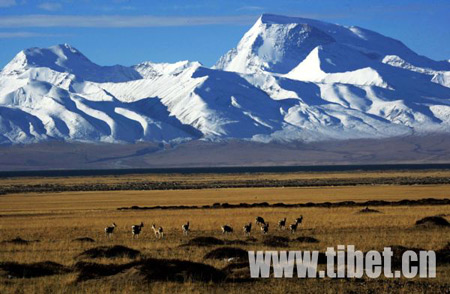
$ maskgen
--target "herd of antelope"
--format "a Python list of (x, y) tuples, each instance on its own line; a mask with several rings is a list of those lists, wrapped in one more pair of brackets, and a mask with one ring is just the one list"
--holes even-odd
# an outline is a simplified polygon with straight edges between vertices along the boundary
[[(263, 217), (258, 216), (255, 220), (256, 225), (259, 225), (261, 230), (262, 234), (267, 234), (269, 230), (269, 222), (266, 222)], [(293, 223), (289, 225), (289, 229), (291, 233), (295, 233), (299, 224), (301, 224), (303, 220), (303, 216), (298, 217)], [(243, 231), (245, 235), (250, 236), (252, 228), (252, 224), (250, 221), (249, 223), (243, 226)], [(278, 227), (281, 231), (286, 229), (286, 222), (287, 220), (288, 219), (284, 218), (278, 221)], [(233, 228), (229, 225), (225, 225), (221, 227), (222, 229), (222, 233), (225, 234), (233, 233)]]
[[(258, 216), (255, 220), (255, 224), (260, 227), (262, 234), (267, 234), (269, 230), (269, 222), (266, 222), (263, 217)], [(131, 226), (131, 230), (133, 239), (138, 238), (144, 225), (143, 221), (140, 224)], [(296, 218), (294, 222), (288, 226), (289, 231), (293, 234), (297, 231), (297, 227), (301, 224), (303, 220), (303, 216), (298, 217), (300, 218)], [(164, 231), (161, 226), (157, 227), (155, 223), (151, 227), (154, 232), (156, 238), (159, 239), (164, 238)], [(113, 222), (112, 225), (105, 228), (105, 233), (108, 238), (111, 237), (117, 225)], [(221, 226), (222, 234), (231, 234), (234, 230), (229, 224)], [(250, 236), (252, 229), (252, 222), (248, 222), (250, 223), (244, 225), (243, 228), (244, 235)], [(189, 221), (182, 225), (181, 228), (184, 235), (188, 235), (190, 231), (190, 225)], [(281, 231), (286, 229), (286, 223), (287, 219), (284, 218), (278, 221), (278, 227)]]

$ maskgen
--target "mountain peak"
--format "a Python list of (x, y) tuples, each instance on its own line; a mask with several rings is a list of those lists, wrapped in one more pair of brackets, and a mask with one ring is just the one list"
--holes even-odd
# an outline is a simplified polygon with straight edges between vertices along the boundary
[(293, 24), (291, 23), (300, 24), (304, 24), (313, 22), (320, 23), (320, 21), (305, 18), (299, 17), (286, 16), (273, 14), (262, 14), (259, 19), (260, 23), (271, 24)]
[(6, 65), (2, 71), (2, 75), (12, 75), (16, 76), (26, 74), (30, 71), (38, 70), (42, 69), (47, 70), (49, 69), (55, 72), (72, 74), (83, 80), (99, 82), (117, 82), (133, 80), (142, 77), (133, 68), (116, 65), (117, 66), (101, 66), (94, 63), (85, 56), (78, 50), (78, 49), (66, 43), (44, 48), (35, 47), (26, 49), (18, 53), (12, 61)]
[(51, 48), (53, 52), (58, 52), (58, 51), (62, 53), (68, 58), (80, 58), (80, 57), (84, 59), (89, 60), (88, 58), (81, 53), (78, 49), (67, 43), (63, 43), (65, 44), (60, 44), (53, 46), (49, 47), (50, 50)]
[(349, 27), (306, 18), (268, 14), (263, 14), (241, 40), (236, 47), (225, 54), (216, 64), (216, 68), (231, 71), (247, 73), (254, 73), (263, 71), (281, 74), (286, 74), (304, 60), (310, 51), (318, 46), (325, 45), (333, 42), (356, 49), (360, 52), (380, 62), (385, 56), (396, 55), (407, 61), (414, 66), (439, 70), (450, 70), (448, 62), (438, 62), (417, 54), (411, 50), (401, 42), (373, 31), (355, 26)]
[(217, 68), (229, 71), (252, 73), (262, 71), (285, 74), (291, 70), (303, 60), (311, 50), (318, 46), (334, 42), (336, 41), (332, 36), (315, 26), (315, 21), (306, 19), (267, 14), (263, 14), (249, 31), (243, 37), (235, 49), (230, 50), (227, 54), (222, 57), (216, 65)]
[(58, 72), (71, 72), (80, 67), (91, 67), (96, 65), (92, 62), (79, 51), (68, 44), (60, 44), (46, 48), (41, 48), (35, 47), (26, 49), (19, 52), (11, 62), (6, 65), (2, 72), (4, 74), (20, 74), (31, 68), (49, 68)]
[(67, 59), (72, 58), (82, 58), (88, 60), (81, 52), (74, 47), (66, 43), (62, 44), (55, 45), (47, 48), (41, 48), (35, 47), (27, 49), (23, 51), (25, 55), (31, 59), (35, 59), (37, 62), (40, 58), (40, 61), (53, 58)]
[(181, 61), (173, 63), (155, 63), (150, 61), (146, 61), (138, 64), (133, 68), (144, 78), (149, 79), (164, 75), (177, 75), (189, 68), (197, 68), (203, 65), (200, 62), (184, 60), (185, 61)]
[(79, 52), (78, 50), (69, 44), (68, 43), (64, 43), (62, 44), (58, 44), (57, 47), (61, 47), (59, 48), (63, 47), (68, 49), (74, 52)]

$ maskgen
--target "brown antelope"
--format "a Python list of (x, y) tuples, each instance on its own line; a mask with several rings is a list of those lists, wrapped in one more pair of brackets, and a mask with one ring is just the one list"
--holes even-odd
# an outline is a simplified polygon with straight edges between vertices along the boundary
[(281, 230), (285, 229), (286, 225), (286, 218), (282, 218), (284, 219), (279, 220), (278, 225), (280, 230)]
[(155, 234), (155, 237), (159, 239), (163, 238), (164, 236), (163, 228), (162, 227), (156, 228), (156, 225), (154, 224), (152, 224), (152, 228)]
[(114, 224), (113, 222), (111, 226), (107, 226), (105, 229), (105, 233), (108, 238), (111, 237), (111, 236), (113, 233), (116, 226), (115, 222)]
[(182, 230), (184, 235), (188, 235), (188, 234), (190, 230), (190, 225), (189, 220), (187, 223), (182, 225)]
[(138, 238), (141, 231), (144, 226), (143, 222), (140, 222), (142, 223), (138, 225), (134, 225), (130, 228), (132, 228), (132, 234), (133, 238)]
[(295, 222), (289, 226), (290, 231), (292, 234), (296, 232), (298, 225), (298, 224), (299, 223)]
[(222, 230), (222, 234), (229, 234), (233, 232), (233, 228), (231, 226), (227, 225), (223, 225), (221, 228)]
[(251, 222), (243, 226), (243, 230), (245, 235), (249, 236), (251, 232), (252, 227), (252, 223)]
[(259, 216), (257, 218), (256, 216), (255, 222), (257, 225), (261, 225), (260, 226), (265, 224), (265, 222), (264, 218), (263, 218)]

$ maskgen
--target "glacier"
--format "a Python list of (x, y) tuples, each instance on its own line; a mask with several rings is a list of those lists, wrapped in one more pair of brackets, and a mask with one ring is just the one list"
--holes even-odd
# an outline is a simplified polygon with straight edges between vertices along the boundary
[(235, 47), (220, 58), (214, 67), (209, 68), (196, 61), (182, 61), (174, 63), (155, 63), (148, 61), (132, 66), (101, 66), (94, 63), (72, 46), (63, 44), (47, 48), (30, 48), (20, 52), (0, 71), (0, 144), (32, 143), (50, 141), (123, 143), (146, 142), (181, 143), (195, 140), (218, 141), (235, 139), (262, 142), (309, 142), (450, 133), (450, 62), (438, 61), (417, 54), (399, 41), (359, 27), (349, 27), (303, 18), (264, 14), (255, 23)]

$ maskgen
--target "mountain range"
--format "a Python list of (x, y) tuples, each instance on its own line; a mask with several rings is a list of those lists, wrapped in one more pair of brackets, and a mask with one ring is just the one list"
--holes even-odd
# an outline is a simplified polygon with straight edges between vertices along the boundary
[(317, 142), (333, 140), (364, 139), (382, 139), (415, 135), (450, 134), (450, 62), (433, 60), (415, 53), (401, 42), (372, 31), (353, 26), (349, 27), (309, 19), (265, 14), (260, 17), (235, 47), (221, 57), (213, 68), (204, 67), (199, 62), (183, 61), (175, 63), (160, 63), (144, 62), (134, 66), (101, 66), (94, 63), (72, 46), (66, 44), (45, 48), (30, 48), (20, 52), (0, 71), (0, 144), (34, 143), (51, 141), (120, 143), (153, 142), (164, 144), (177, 144), (197, 140), (217, 142), (240, 140), (262, 143)]

